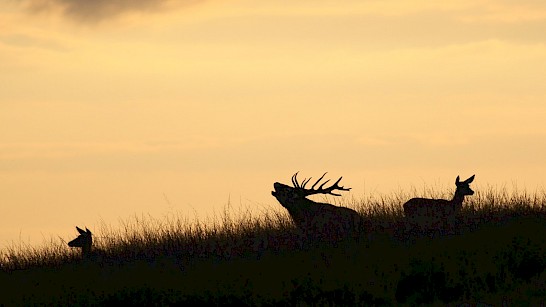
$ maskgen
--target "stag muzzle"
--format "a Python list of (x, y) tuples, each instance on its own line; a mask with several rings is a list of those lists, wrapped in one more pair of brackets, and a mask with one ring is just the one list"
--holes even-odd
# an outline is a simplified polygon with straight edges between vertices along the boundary
[(276, 197), (280, 194), (278, 193), (283, 189), (283, 185), (285, 187), (287, 187), (287, 186), (278, 182), (275, 182), (274, 185), (274, 191), (271, 192), (272, 195)]

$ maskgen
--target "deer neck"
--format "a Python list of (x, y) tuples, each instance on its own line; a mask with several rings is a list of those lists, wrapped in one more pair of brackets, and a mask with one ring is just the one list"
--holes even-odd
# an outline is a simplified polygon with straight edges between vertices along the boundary
[(85, 245), (81, 247), (82, 251), (82, 255), (83, 257), (87, 257), (91, 255), (92, 246), (90, 245)]
[(453, 199), (450, 201), (455, 205), (462, 205), (462, 204), (464, 200), (465, 195), (459, 192), (459, 190), (456, 190)]
[(289, 202), (289, 203), (283, 205), (288, 211), (290, 215), (294, 217), (298, 217), (308, 215), (311, 210), (313, 206), (314, 202), (304, 197), (302, 197)]
[(296, 199), (289, 204), (289, 206), (287, 206), (287, 209), (290, 209), (298, 211), (306, 211), (314, 202), (310, 200), (305, 197), (301, 197), (301, 198)]

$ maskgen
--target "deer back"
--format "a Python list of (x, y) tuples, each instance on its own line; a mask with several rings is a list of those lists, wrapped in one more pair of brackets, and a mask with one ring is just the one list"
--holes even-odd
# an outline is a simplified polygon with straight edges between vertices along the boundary
[(424, 217), (445, 216), (452, 215), (460, 209), (456, 204), (451, 201), (442, 199), (413, 198), (406, 202), (403, 206), (404, 212), (407, 217), (412, 217), (417, 216)]

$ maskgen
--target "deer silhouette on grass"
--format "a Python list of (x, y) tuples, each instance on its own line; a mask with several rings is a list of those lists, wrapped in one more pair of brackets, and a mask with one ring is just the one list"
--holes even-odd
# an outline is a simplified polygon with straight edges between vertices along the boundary
[(80, 228), (76, 226), (77, 231), (79, 232), (79, 236), (68, 243), (69, 248), (70, 247), (77, 248), (81, 248), (81, 254), (83, 259), (89, 259), (95, 254), (92, 250), (92, 245), (93, 241), (92, 238), (92, 234), (90, 230), (86, 228), (85, 231)]
[(272, 194), (279, 202), (282, 206), (286, 208), (296, 226), (306, 234), (310, 236), (318, 237), (322, 239), (339, 239), (357, 233), (362, 222), (361, 216), (355, 211), (349, 208), (336, 206), (330, 204), (314, 202), (305, 197), (316, 194), (327, 194), (337, 196), (342, 196), (332, 192), (336, 190), (343, 191), (347, 191), (351, 190), (338, 185), (342, 178), (341, 176), (331, 187), (323, 188), (330, 181), (327, 180), (315, 188), (327, 173), (325, 173), (312, 185), (310, 189), (306, 189), (306, 186), (312, 178), (304, 179), (301, 184), (297, 181), (297, 173), (292, 176), (293, 187), (277, 182), (274, 183), (274, 190)]
[(439, 199), (413, 198), (404, 203), (403, 206), (405, 216), (415, 223), (421, 226), (434, 227), (440, 227), (445, 226), (453, 222), (456, 218), (462, 207), (465, 196), (473, 195), (474, 191), (470, 188), (469, 184), (473, 182), (475, 175), (472, 176), (461, 182), (458, 175), (455, 182), (456, 188), (453, 198), (451, 200)]

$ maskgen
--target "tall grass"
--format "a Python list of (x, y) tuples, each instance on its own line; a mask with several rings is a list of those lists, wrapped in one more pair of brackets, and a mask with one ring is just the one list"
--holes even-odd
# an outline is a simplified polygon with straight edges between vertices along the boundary
[[(157, 219), (146, 216), (136, 216), (117, 228), (102, 224), (94, 239), (98, 257), (83, 261), (79, 254), (66, 246), (66, 242), (52, 241), (50, 246), (38, 249), (27, 246), (15, 246), (2, 251), (0, 263), (0, 305), (87, 305), (124, 304), (153, 306), (186, 304), (276, 306), (389, 305), (488, 304), (538, 305), (546, 303), (546, 193), (508, 192), (489, 188), (468, 198), (457, 224), (457, 231), (452, 233), (415, 232), (404, 219), (401, 204), (417, 193), (370, 196), (360, 199), (345, 199), (335, 204), (356, 208), (367, 222), (358, 238), (336, 242), (310, 241), (294, 227), (287, 214), (274, 212), (255, 215), (240, 211), (235, 217), (228, 209), (220, 218), (206, 221), (191, 221), (178, 215)], [(450, 197), (425, 190), (429, 197)]]

